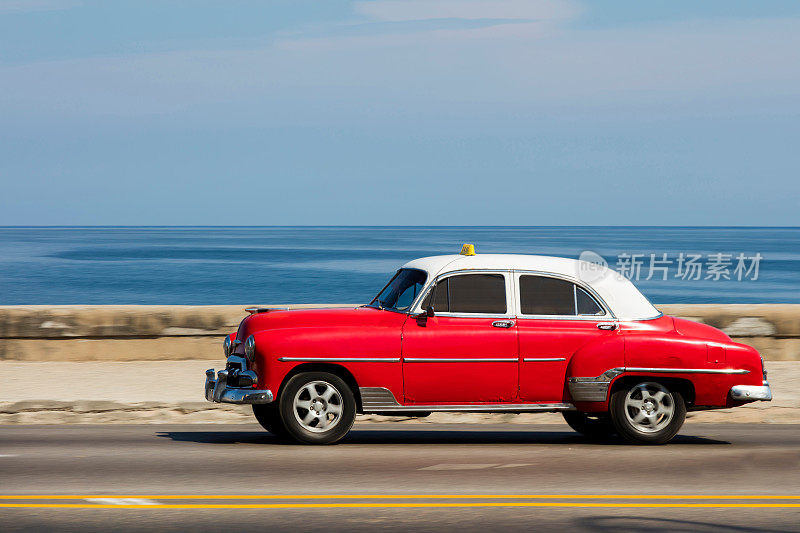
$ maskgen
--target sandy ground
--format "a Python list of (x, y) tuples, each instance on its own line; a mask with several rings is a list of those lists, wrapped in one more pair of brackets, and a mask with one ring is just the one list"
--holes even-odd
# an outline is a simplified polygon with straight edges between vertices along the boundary
[[(0, 361), (0, 424), (62, 423), (232, 423), (253, 421), (249, 406), (222, 405), (205, 402), (203, 395), (204, 371), (214, 364), (212, 360), (194, 361), (126, 362), (32, 362)], [(734, 409), (689, 414), (689, 421), (716, 423), (800, 423), (800, 361), (767, 361), (767, 368), (774, 397), (773, 402), (759, 402)], [(407, 421), (424, 424), (453, 422), (490, 423), (558, 423), (562, 418), (557, 414), (458, 414), (436, 413), (427, 418)], [(358, 418), (363, 422), (402, 421), (400, 418), (363, 415)]]

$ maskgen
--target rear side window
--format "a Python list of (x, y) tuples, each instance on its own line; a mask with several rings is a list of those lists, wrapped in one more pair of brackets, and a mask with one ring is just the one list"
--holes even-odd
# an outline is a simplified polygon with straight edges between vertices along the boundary
[(581, 288), (576, 286), (576, 295), (577, 315), (605, 315), (604, 311), (593, 297), (589, 295), (586, 291)]
[(524, 275), (519, 278), (520, 299), (521, 313), (528, 315), (560, 315), (564, 316), (587, 315), (603, 315), (604, 311), (596, 301), (583, 289), (568, 281), (560, 279), (533, 275)]
[[(502, 274), (467, 274), (453, 276), (440, 280), (436, 285), (433, 292), (433, 307), (435, 312), (490, 314), (505, 314), (507, 310), (505, 278)], [(431, 295), (429, 294), (423, 302), (423, 309), (431, 304)]]

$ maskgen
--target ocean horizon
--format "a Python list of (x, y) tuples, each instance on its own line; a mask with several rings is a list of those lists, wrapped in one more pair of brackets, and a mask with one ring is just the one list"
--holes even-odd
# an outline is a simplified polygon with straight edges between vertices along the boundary
[(573, 258), (598, 257), (634, 282), (653, 303), (800, 303), (800, 227), (701, 226), (1, 226), (0, 231), (0, 305), (59, 305), (144, 304), (189, 305), (271, 303), (360, 303), (369, 301), (403, 263), (421, 256), (458, 253), (463, 243), (475, 243), (477, 253), (514, 253), (548, 255)]

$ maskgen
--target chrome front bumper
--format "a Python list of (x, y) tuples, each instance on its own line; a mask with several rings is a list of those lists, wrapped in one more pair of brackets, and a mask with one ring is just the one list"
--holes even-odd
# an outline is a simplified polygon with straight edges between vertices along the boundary
[(273, 402), (273, 393), (267, 389), (261, 390), (250, 388), (229, 387), (227, 383), (229, 375), (229, 370), (221, 370), (215, 373), (215, 369), (208, 369), (206, 372), (205, 389), (205, 396), (208, 401), (220, 403), (249, 404), (263, 404)]
[(769, 383), (765, 380), (761, 386), (751, 385), (736, 385), (731, 388), (730, 393), (731, 398), (735, 400), (753, 400), (768, 401), (772, 400), (772, 395)]

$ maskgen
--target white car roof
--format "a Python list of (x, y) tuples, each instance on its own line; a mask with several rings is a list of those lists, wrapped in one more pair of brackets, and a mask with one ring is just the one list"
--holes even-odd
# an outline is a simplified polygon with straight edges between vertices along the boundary
[(497, 254), (478, 254), (473, 256), (459, 255), (447, 255), (419, 258), (405, 264), (402, 268), (414, 268), (428, 272), (430, 283), (439, 275), (462, 270), (506, 270), (531, 271), (558, 275), (588, 286), (600, 296), (618, 320), (643, 320), (655, 318), (662, 315), (629, 280), (615, 271), (603, 266), (578, 260), (558, 257), (531, 255)]

